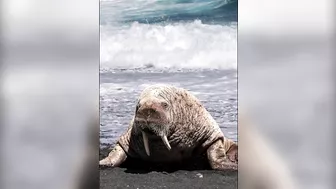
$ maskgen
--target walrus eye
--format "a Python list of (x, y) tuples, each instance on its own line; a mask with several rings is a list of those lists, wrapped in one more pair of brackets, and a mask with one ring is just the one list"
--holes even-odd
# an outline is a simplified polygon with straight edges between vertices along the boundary
[(162, 102), (162, 106), (165, 108), (167, 108), (168, 107), (168, 103), (164, 102)]

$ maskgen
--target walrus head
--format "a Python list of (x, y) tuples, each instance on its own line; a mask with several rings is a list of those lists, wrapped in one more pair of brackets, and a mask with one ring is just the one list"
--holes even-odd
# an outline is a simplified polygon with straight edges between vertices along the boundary
[(169, 100), (164, 96), (164, 90), (159, 87), (155, 88), (151, 87), (144, 91), (140, 97), (136, 109), (134, 121), (136, 131), (141, 131), (143, 139), (146, 152), (149, 157), (150, 154), (148, 137), (160, 137), (162, 141), (169, 151), (171, 147), (167, 138), (167, 137), (171, 123), (171, 112), (170, 114), (171, 109)]

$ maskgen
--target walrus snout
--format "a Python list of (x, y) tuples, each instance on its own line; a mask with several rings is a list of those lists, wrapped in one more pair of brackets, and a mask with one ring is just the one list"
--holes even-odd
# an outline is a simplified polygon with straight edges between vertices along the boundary
[[(172, 149), (171, 148), (167, 136), (165, 132), (161, 130), (162, 126), (163, 126), (167, 125), (168, 121), (165, 109), (167, 104), (165, 103), (156, 103), (148, 102), (143, 105), (139, 107), (137, 111), (136, 110), (135, 121), (136, 123), (142, 126), (142, 131), (141, 131), (143, 139), (145, 150), (147, 155), (150, 156), (150, 152), (148, 134), (153, 134), (159, 136), (168, 150)], [(153, 124), (154, 126), (156, 128), (153, 128)]]
[(164, 109), (162, 108), (160, 104), (156, 104), (155, 103), (148, 105), (144, 105), (140, 107), (136, 113), (135, 120), (137, 122), (142, 124), (143, 125), (147, 125), (151, 123), (158, 124), (158, 125), (165, 124), (166, 124), (167, 120)]

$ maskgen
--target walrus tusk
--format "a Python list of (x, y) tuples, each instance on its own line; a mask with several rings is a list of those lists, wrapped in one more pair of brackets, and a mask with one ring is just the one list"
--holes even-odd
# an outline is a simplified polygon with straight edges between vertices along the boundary
[(145, 149), (147, 155), (150, 156), (150, 152), (149, 147), (148, 138), (145, 132), (142, 131), (143, 140)]
[(161, 138), (163, 142), (169, 151), (170, 149), (171, 151), (171, 147), (169, 143), (166, 135), (162, 135)]

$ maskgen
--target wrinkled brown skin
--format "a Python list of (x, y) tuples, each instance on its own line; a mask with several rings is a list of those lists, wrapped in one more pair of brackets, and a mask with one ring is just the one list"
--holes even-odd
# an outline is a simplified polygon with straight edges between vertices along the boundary
[[(238, 161), (238, 155), (237, 157), (238, 151), (238, 147), (236, 144), (232, 144), (228, 151), (226, 150), (225, 145), (226, 144), (231, 144), (228, 142), (229, 143), (224, 143), (220, 140), (218, 140), (208, 148), (207, 152), (207, 156), (212, 169), (219, 170), (232, 169), (236, 170), (238, 169), (237, 165)], [(226, 153), (222, 153), (225, 152), (226, 151)]]
[(184, 89), (166, 85), (155, 85), (145, 89), (141, 94), (138, 102), (146, 100), (155, 101), (159, 98), (165, 99), (168, 103), (170, 108), (167, 112), (170, 123), (166, 129), (168, 140), (171, 146), (171, 150), (168, 150), (160, 139), (155, 137), (149, 137), (150, 157), (146, 153), (142, 136), (133, 118), (127, 131), (119, 139), (116, 145), (106, 158), (100, 161), (100, 166), (108, 166), (115, 167), (119, 166), (125, 161), (128, 156), (154, 162), (178, 162), (206, 152), (211, 168), (217, 170), (238, 169), (238, 148), (237, 144), (225, 137), (221, 130), (216, 122), (196, 97)]
[(125, 160), (126, 160), (127, 156), (126, 152), (123, 150), (119, 144), (116, 144), (116, 145), (113, 149), (109, 154), (108, 157), (100, 161), (100, 164), (103, 165), (114, 167), (120, 166)]

